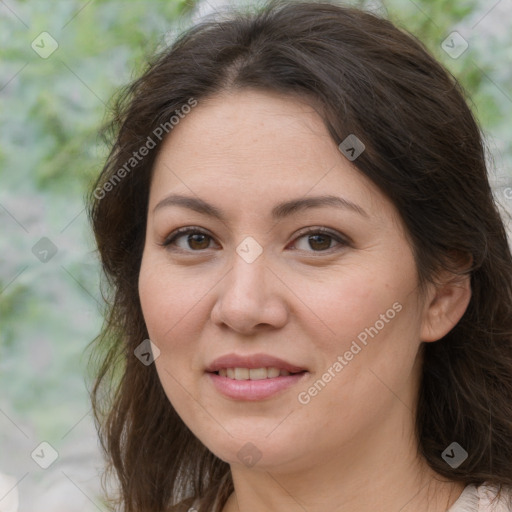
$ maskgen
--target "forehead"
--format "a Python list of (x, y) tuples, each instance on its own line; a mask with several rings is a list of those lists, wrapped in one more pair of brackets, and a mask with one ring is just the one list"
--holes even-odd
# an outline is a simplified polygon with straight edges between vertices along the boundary
[(232, 93), (224, 93), (202, 101), (174, 127), (164, 142), (155, 163), (151, 189), (150, 208), (171, 192), (218, 199), (222, 203), (237, 204), (239, 208), (270, 208), (280, 199), (329, 194), (339, 195), (378, 215), (384, 212), (392, 213), (393, 207), (372, 182), (362, 174), (341, 153), (325, 127), (322, 119), (311, 104), (300, 98), (253, 90), (243, 90)]

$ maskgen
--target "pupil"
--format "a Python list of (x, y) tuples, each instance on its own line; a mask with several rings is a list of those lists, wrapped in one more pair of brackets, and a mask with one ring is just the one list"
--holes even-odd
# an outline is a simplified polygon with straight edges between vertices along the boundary
[[(327, 235), (310, 235), (309, 240), (310, 244), (313, 249), (328, 249), (330, 245), (329, 238), (331, 238)], [(318, 241), (319, 239), (320, 241), (320, 247), (315, 245)], [(324, 243), (322, 245), (322, 239)]]
[[(192, 248), (201, 249), (208, 248), (207, 235), (201, 234), (196, 233), (196, 234), (189, 235), (188, 240), (189, 243)], [(195, 243), (199, 243), (199, 248), (198, 246), (194, 246)], [(204, 246), (204, 243), (206, 239), (206, 246)], [(200, 237), (200, 239), (194, 238), (195, 237)]]

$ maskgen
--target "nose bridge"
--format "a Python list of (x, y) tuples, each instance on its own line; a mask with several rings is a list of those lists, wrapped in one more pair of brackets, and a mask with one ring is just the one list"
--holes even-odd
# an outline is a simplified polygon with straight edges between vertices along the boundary
[(282, 297), (276, 287), (275, 280), (271, 278), (272, 272), (267, 268), (270, 263), (262, 247), (258, 248), (252, 240), (245, 240), (237, 247), (232, 259), (232, 267), (223, 281), (217, 301), (212, 312), (212, 319), (217, 323), (223, 323), (238, 331), (248, 332), (258, 325), (263, 324), (270, 324), (276, 327), (286, 321), (286, 307)]
[(258, 256), (250, 243), (243, 242), (237, 248), (232, 260), (232, 268), (228, 276), (226, 286), (224, 293), (230, 296), (230, 300), (235, 300), (241, 306), (247, 307), (261, 302), (269, 291), (266, 285), (267, 282), (266, 275), (268, 271), (267, 267), (267, 257), (261, 252)]

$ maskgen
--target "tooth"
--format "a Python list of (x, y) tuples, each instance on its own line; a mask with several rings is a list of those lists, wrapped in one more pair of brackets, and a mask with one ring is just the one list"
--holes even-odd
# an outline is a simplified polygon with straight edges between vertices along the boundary
[(267, 369), (265, 368), (258, 368), (256, 369), (250, 369), (249, 372), (249, 378), (252, 380), (262, 380), (267, 378)]
[(219, 375), (236, 380), (263, 380), (267, 378), (275, 378), (281, 376), (288, 376), (292, 374), (286, 370), (281, 370), (275, 367), (271, 367), (265, 368), (266, 367), (251, 369), (238, 367), (236, 368), (224, 368), (219, 370)]
[(280, 372), (281, 371), (277, 368), (273, 367), (269, 367), (268, 369), (267, 367), (267, 377), (270, 378), (274, 378), (279, 376)]
[(234, 376), (235, 380), (248, 380), (249, 378), (249, 369), (247, 368), (235, 368), (234, 371)]

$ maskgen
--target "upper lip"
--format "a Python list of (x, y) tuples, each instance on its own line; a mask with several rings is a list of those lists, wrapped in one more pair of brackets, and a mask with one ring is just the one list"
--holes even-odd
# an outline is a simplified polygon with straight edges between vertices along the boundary
[(244, 368), (253, 369), (267, 367), (272, 367), (284, 370), (286, 370), (291, 373), (306, 371), (306, 369), (292, 364), (279, 358), (266, 354), (255, 354), (244, 356), (233, 354), (228, 354), (215, 359), (206, 369), (207, 372), (215, 372), (221, 369), (232, 368)]

